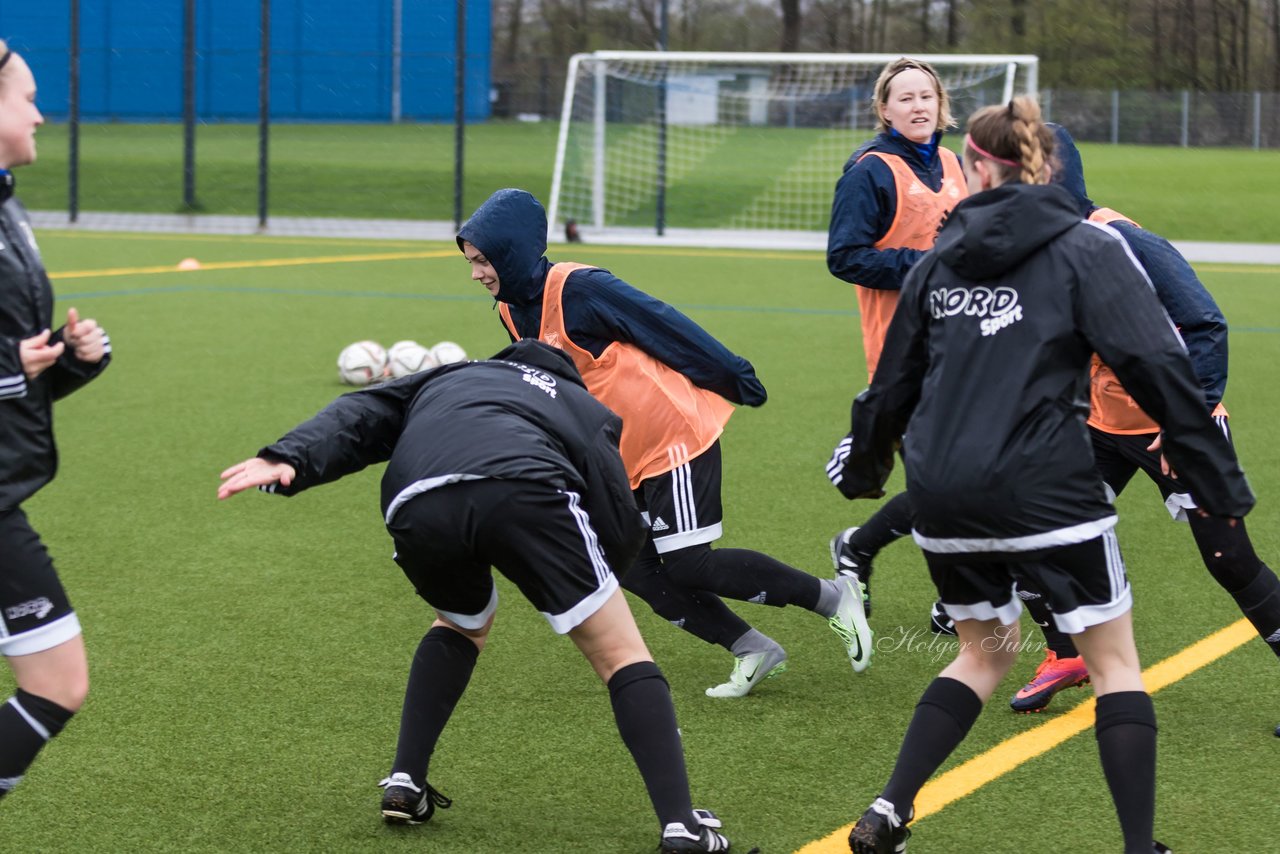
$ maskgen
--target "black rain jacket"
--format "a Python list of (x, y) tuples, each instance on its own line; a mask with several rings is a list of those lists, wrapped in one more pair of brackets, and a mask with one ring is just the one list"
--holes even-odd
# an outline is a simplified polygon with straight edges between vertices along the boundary
[[(99, 375), (110, 362), (110, 341), (104, 358), (96, 364), (79, 361), (68, 348), (56, 362), (32, 381), (27, 379), (21, 364), (19, 342), (51, 327), (53, 312), (53, 292), (25, 209), (13, 195), (14, 183), (12, 174), (0, 169), (0, 512), (15, 508), (55, 477), (58, 459), (53, 430), (53, 404)], [(62, 340), (63, 328), (56, 329), (50, 337), (50, 345)]]
[(490, 360), (455, 363), (341, 396), (318, 414), (257, 454), (262, 458), (291, 464), (298, 474), (289, 487), (269, 490), (286, 496), (334, 480), (380, 462), (388, 462), (381, 484), (381, 507), (387, 523), (405, 500), (427, 490), (466, 480), (485, 479), (534, 481), (578, 492), (612, 568), (619, 576), (628, 568), (647, 533), (618, 451), (622, 420), (588, 394), (578, 372), (567, 354), (528, 338), (505, 348)]
[(1087, 426), (1089, 360), (1097, 351), (1142, 408), (1164, 427), (1164, 452), (1201, 507), (1214, 515), (1240, 517), (1255, 503), (1229, 442), (1213, 423), (1184, 346), (1131, 251), (1115, 229), (1082, 221), (1077, 204), (1062, 187), (1009, 183), (962, 201), (942, 228), (937, 243), (909, 275), (873, 383), (854, 401), (849, 454), (833, 479), (848, 498), (879, 494), (893, 464), (893, 452), (901, 441), (908, 489), (917, 508), (916, 539), (926, 549), (945, 552), (1009, 552), (1082, 541), (1114, 523), (1114, 511), (1095, 468)]

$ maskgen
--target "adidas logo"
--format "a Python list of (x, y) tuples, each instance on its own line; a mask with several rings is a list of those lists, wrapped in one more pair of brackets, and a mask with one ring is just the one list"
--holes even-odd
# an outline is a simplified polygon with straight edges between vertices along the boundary
[(1280, 643), (1280, 628), (1277, 631), (1273, 633), (1265, 639), (1265, 642), (1269, 644)]
[(767, 595), (766, 591), (762, 591), (755, 596), (748, 599), (747, 602), (758, 604), (765, 604)]
[(928, 191), (917, 181), (913, 181), (907, 192), (909, 196), (919, 195)]
[(683, 618), (676, 620), (670, 621), (672, 625), (678, 628), (683, 628), (687, 619)]
[(655, 518), (652, 524), (651, 529), (656, 532), (669, 530), (669, 525), (659, 516)]

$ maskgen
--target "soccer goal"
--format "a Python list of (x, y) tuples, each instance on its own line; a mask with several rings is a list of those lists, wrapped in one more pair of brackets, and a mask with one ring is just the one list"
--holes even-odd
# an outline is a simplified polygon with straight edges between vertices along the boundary
[[(850, 153), (877, 130), (871, 109), (872, 89), (883, 66), (901, 54), (835, 54), (600, 51), (572, 56), (568, 68), (549, 207), (551, 239), (565, 240), (566, 224), (573, 221), (578, 235), (591, 241), (792, 248), (824, 247), (833, 188)], [(1016, 93), (1037, 94), (1038, 58), (1027, 55), (921, 55), (934, 66), (951, 96), (953, 113), (962, 126), (970, 112), (988, 104), (1006, 102)]]

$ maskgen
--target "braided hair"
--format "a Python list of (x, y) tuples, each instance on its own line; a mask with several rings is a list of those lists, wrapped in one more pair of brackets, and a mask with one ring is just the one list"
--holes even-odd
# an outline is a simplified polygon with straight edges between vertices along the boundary
[(964, 157), (972, 162), (980, 158), (986, 159), (1004, 181), (1018, 181), (1028, 184), (1048, 184), (1051, 178), (1053, 153), (1056, 137), (1043, 121), (1038, 103), (1030, 96), (1018, 96), (1004, 106), (990, 106), (973, 113), (968, 122)]

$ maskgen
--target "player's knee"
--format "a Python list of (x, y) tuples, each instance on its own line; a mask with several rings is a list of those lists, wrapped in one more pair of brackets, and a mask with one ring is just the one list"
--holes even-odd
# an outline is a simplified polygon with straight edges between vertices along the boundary
[(468, 640), (476, 647), (477, 651), (482, 651), (493, 623), (493, 615), (490, 615), (483, 625), (477, 628), (466, 628), (438, 614), (428, 635), (434, 634), (442, 640), (452, 640), (453, 638), (445, 634), (437, 634), (443, 632), (450, 632), (455, 636), (459, 635)]
[(78, 711), (83, 705), (87, 698), (89, 690), (89, 678), (87, 669), (69, 680), (60, 696), (52, 698), (60, 705), (73, 713)]

